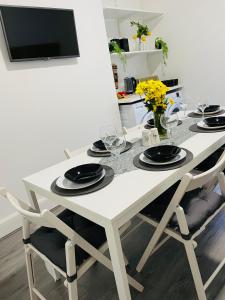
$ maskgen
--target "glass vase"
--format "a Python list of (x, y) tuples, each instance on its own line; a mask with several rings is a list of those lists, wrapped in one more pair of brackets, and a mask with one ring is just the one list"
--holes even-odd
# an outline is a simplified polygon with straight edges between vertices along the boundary
[(163, 128), (160, 121), (161, 117), (164, 114), (162, 113), (156, 113), (155, 111), (154, 116), (154, 124), (157, 129), (158, 129), (158, 134), (159, 132), (160, 139), (166, 139), (167, 137), (167, 130)]
[(142, 41), (139, 37), (136, 41), (136, 49), (134, 50), (139, 51), (141, 51), (143, 46), (142, 43)]

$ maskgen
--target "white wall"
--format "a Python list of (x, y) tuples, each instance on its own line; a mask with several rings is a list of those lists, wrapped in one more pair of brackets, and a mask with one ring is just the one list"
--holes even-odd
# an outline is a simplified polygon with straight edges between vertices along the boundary
[(168, 66), (165, 70), (165, 77), (179, 77), (184, 85), (186, 94), (192, 97), (193, 103), (198, 96), (202, 97), (209, 95), (213, 103), (217, 103), (224, 104), (224, 93), (225, 79), (224, 75), (225, 65), (225, 58), (224, 54), (225, 42), (224, 30), (225, 24), (224, 12), (225, 10), (225, 2), (222, 0), (213, 1), (209, 0), (202, 0), (198, 1), (192, 0), (187, 1), (181, 0), (142, 0), (142, 6), (148, 9), (163, 11), (165, 14), (162, 20), (155, 29), (158, 33), (168, 41), (170, 50)]
[[(65, 1), (57, 0), (1, 0), (2, 4), (71, 8), (74, 8), (81, 58), (34, 62), (10, 63), (7, 52), (2, 32), (0, 32), (0, 100), (1, 105), (0, 128), (1, 143), (0, 158), (0, 185), (4, 186), (23, 198), (25, 193), (21, 179), (24, 177), (58, 162), (64, 159), (63, 151), (64, 147), (75, 148), (90, 142), (97, 138), (99, 126), (106, 123), (119, 123), (119, 117), (110, 60), (108, 52), (107, 41), (102, 10), (101, 0), (84, 1), (80, 0), (69, 0)], [(0, 201), (0, 227), (13, 211), (7, 203)]]

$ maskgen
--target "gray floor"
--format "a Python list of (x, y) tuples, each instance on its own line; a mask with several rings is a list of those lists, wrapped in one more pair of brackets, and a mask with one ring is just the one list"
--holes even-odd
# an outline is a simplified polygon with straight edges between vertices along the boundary
[[(173, 240), (169, 241), (155, 254), (149, 260), (141, 274), (136, 274), (135, 267), (149, 239), (151, 230), (150, 226), (146, 224), (140, 224), (123, 242), (123, 248), (130, 262), (128, 272), (141, 282), (145, 287), (144, 293), (140, 294), (132, 289), (132, 299), (143, 300), (193, 300), (197, 299), (195, 290), (184, 250), (181, 244)], [(21, 240), (21, 230), (0, 241), (0, 300), (24, 300), (29, 298), (25, 265), (23, 247)], [(225, 255), (225, 213), (221, 213), (198, 239), (199, 245), (197, 252), (203, 278), (206, 280), (212, 271), (218, 264)], [(118, 299), (115, 283), (112, 273), (97, 263), (79, 280), (78, 287), (80, 300), (114, 300)], [(47, 298), (56, 300), (61, 299), (67, 299), (67, 291), (61, 280), (55, 283), (47, 273), (41, 260), (36, 257), (35, 262), (37, 285)], [(225, 267), (219, 274), (207, 291), (208, 299), (225, 300)]]

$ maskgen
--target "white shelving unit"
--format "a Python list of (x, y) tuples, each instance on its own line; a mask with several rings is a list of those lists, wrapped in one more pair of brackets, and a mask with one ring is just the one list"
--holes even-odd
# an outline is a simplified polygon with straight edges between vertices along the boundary
[(126, 9), (119, 8), (105, 7), (103, 10), (105, 19), (126, 19), (130, 18), (139, 19), (144, 21), (148, 21), (158, 17), (163, 16), (163, 14), (158, 12), (154, 12), (142, 10)]
[[(127, 57), (135, 56), (137, 55), (152, 54), (161, 54), (162, 52), (162, 50), (159, 50), (156, 49), (152, 50), (147, 50), (137, 51), (123, 52), (123, 56), (124, 55)], [(116, 53), (111, 53), (111, 57), (115, 57), (119, 55)]]

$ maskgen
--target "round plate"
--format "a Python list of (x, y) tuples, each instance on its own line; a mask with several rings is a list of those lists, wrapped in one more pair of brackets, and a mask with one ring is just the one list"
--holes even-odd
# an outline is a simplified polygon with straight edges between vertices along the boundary
[[(221, 107), (220, 109), (212, 112), (205, 112), (204, 115), (211, 115), (216, 114), (222, 111)], [(198, 115), (203, 115), (203, 113), (197, 110), (193, 112)]]
[(207, 126), (203, 121), (201, 121), (197, 123), (197, 126), (204, 129), (212, 130), (225, 128), (225, 125), (221, 126), (217, 126), (211, 127)]
[(90, 150), (96, 153), (104, 153), (106, 154), (111, 153), (107, 150), (101, 150), (96, 147), (93, 145), (90, 147)]
[(181, 152), (173, 159), (167, 162), (156, 162), (147, 158), (143, 153), (141, 153), (139, 159), (143, 162), (147, 164), (152, 165), (160, 166), (167, 165), (171, 164), (176, 163), (182, 160), (186, 157), (187, 154), (185, 150), (181, 149)]
[(57, 179), (56, 184), (59, 188), (70, 190), (74, 190), (86, 188), (91, 186), (95, 184), (100, 181), (104, 177), (106, 173), (105, 169), (103, 169), (102, 174), (101, 176), (90, 182), (81, 184), (76, 183), (69, 180), (64, 177), (64, 175), (60, 177)]

